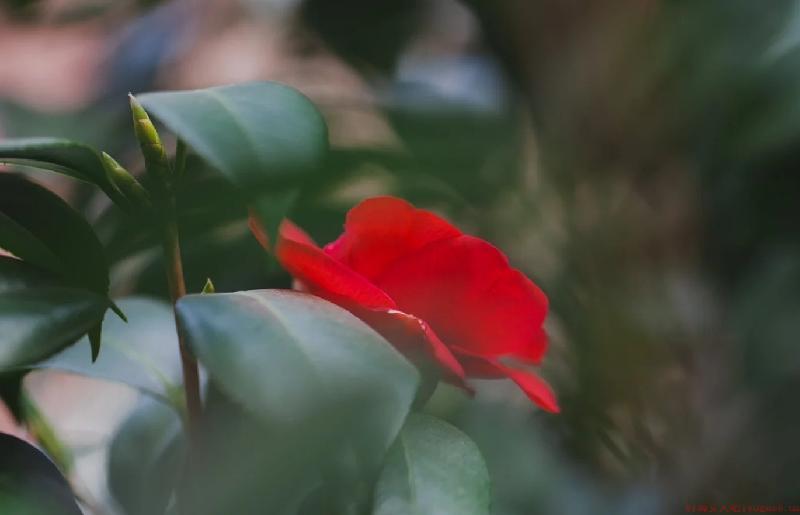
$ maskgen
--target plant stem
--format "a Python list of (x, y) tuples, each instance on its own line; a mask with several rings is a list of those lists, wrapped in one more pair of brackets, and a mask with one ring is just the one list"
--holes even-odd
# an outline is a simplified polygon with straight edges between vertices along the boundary
[[(191, 439), (194, 434), (202, 409), (200, 394), (199, 375), (197, 362), (186, 345), (177, 326), (177, 317), (176, 319), (176, 329), (178, 333), (187, 411), (187, 428)], [(169, 218), (164, 227), (163, 246), (167, 263), (167, 278), (173, 309), (177, 301), (186, 294), (177, 223), (173, 217)]]
[(61, 440), (47, 418), (41, 411), (35, 401), (28, 393), (23, 391), (21, 395), (21, 399), (23, 406), (25, 424), (29, 432), (36, 442), (44, 449), (62, 472), (67, 475), (72, 471), (74, 463), (74, 458), (71, 451)]

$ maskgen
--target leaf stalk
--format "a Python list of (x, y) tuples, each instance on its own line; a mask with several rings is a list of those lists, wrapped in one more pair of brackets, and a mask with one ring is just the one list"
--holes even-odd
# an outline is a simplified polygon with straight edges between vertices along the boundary
[[(187, 412), (187, 430), (191, 440), (195, 434), (202, 411), (198, 365), (196, 360), (186, 345), (177, 326), (177, 317), (176, 320), (176, 328), (178, 334)], [(173, 216), (164, 224), (163, 235), (163, 245), (166, 261), (167, 280), (173, 308), (179, 299), (185, 295), (186, 291), (179, 240), (178, 227)]]

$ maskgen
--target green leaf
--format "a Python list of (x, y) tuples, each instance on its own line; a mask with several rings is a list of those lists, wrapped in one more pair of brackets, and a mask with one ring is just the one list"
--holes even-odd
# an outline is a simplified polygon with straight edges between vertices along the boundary
[(107, 299), (89, 291), (68, 286), (46, 272), (14, 258), (0, 257), (0, 371), (24, 367), (41, 360), (75, 341), (97, 324), (108, 306)]
[(0, 163), (19, 164), (57, 172), (99, 186), (113, 200), (118, 203), (119, 194), (109, 181), (106, 175), (98, 152), (87, 145), (69, 140), (57, 138), (23, 138), (19, 139), (9, 139), (0, 141)]
[(488, 515), (490, 507), (490, 484), (487, 469), (482, 456), (476, 445), (463, 433), (449, 424), (428, 415), (415, 414), (410, 416), (389, 454), (383, 471), (376, 487), (374, 515), (424, 515), (434, 513), (438, 515)]
[(45, 244), (25, 228), (6, 215), (0, 212), (0, 247), (10, 251), (12, 248), (14, 254), (27, 262), (34, 264), (42, 268), (58, 273), (63, 269), (59, 259), (53, 253)]
[(176, 412), (161, 403), (155, 402), (151, 399), (143, 398), (139, 405), (123, 423), (115, 436), (109, 449), (108, 476), (109, 490), (127, 515), (159, 515), (165, 512), (177, 481), (177, 477), (184, 458), (184, 443), (181, 420)]
[(12, 513), (22, 515), (47, 515), (51, 514), (68, 515), (82, 515), (78, 506), (67, 482), (53, 463), (41, 452), (31, 445), (15, 437), (0, 433), (0, 505), (0, 513)]
[[(214, 383), (210, 382), (205, 397), (205, 407), (196, 444), (201, 453), (190, 453), (178, 493), (185, 511), (194, 515), (216, 515), (222, 513), (266, 513), (278, 515), (298, 515), (298, 505), (321, 485), (328, 491), (341, 491), (348, 499), (353, 492), (351, 481), (326, 481), (334, 471), (332, 464), (346, 477), (350, 475), (348, 467), (342, 465), (342, 456), (353, 456), (340, 452), (347, 447), (343, 431), (332, 429), (344, 419), (348, 418), (348, 411), (325, 409), (313, 420), (293, 425), (278, 421), (268, 425), (222, 394)], [(313, 513), (341, 513), (333, 506), (340, 507), (343, 499), (338, 494), (334, 500), (332, 495), (324, 509)], [(354, 438), (362, 437), (369, 433), (362, 427), (354, 425), (351, 429)]]
[[(5, 173), (0, 175), (0, 247), (22, 259), (59, 276), (67, 286), (88, 290), (103, 297), (107, 297), (109, 285), (109, 268), (103, 247), (93, 230), (84, 218), (59, 197), (47, 189), (16, 174)], [(100, 346), (101, 326), (95, 325), (91, 327), (92, 356), (96, 358)]]
[(416, 370), (379, 335), (345, 310), (311, 295), (279, 290), (258, 290), (226, 294), (189, 295), (179, 301), (176, 309), (180, 328), (190, 348), (227, 395), (241, 403), (266, 422), (303, 420), (316, 414), (322, 405), (358, 398), (380, 406), (370, 417), (383, 416), (389, 438), (398, 430), (413, 399), (418, 382)]
[(44, 361), (34, 364), (33, 368), (56, 369), (95, 378), (127, 384), (164, 401), (172, 400), (181, 387), (181, 369), (177, 338), (171, 306), (165, 302), (144, 297), (129, 297), (119, 301), (119, 305), (128, 315), (130, 322), (126, 323), (117, 317), (109, 314), (105, 317), (103, 332), (103, 351), (94, 363), (90, 359), (90, 343), (86, 337), (74, 345)]
[[(246, 457), (249, 466), (246, 477), (236, 476), (225, 482), (233, 489), (257, 477), (259, 485), (272, 484), (273, 488), (255, 490), (261, 497), (248, 506), (260, 505), (263, 512), (280, 513), (291, 502), (308, 493), (309, 480), (319, 473), (324, 464), (345, 457), (366, 472), (377, 467), (398, 432), (413, 401), (419, 380), (418, 372), (379, 335), (347, 311), (319, 298), (295, 292), (271, 290), (186, 296), (177, 303), (179, 327), (185, 341), (208, 372), (211, 380), (224, 395), (245, 409), (253, 421), (235, 438), (237, 429), (217, 429), (216, 434), (226, 435), (217, 451), (207, 451), (219, 462), (232, 466)], [(239, 497), (232, 494), (215, 505), (207, 503), (202, 513), (244, 512), (242, 507), (233, 508), (224, 502)], [(229, 441), (255, 442), (240, 453), (227, 449), (225, 445), (240, 445)], [(215, 470), (217, 465), (201, 468)]]
[(100, 321), (88, 331), (87, 336), (90, 342), (91, 358), (92, 362), (96, 361), (98, 357), (101, 343), (102, 325), (102, 321)]
[(90, 290), (101, 295), (107, 295), (109, 283), (109, 269), (103, 246), (85, 219), (58, 196), (47, 189), (29, 181), (18, 174), (0, 174), (0, 246), (20, 258), (59, 275), (69, 284)]
[(189, 91), (159, 92), (140, 95), (138, 99), (145, 108), (210, 163), (248, 194), (277, 182), (295, 182), (299, 176), (316, 168), (327, 150), (327, 130), (321, 115), (308, 99), (293, 88), (272, 82), (254, 82), (242, 84)]
[(253, 206), (269, 234), (274, 239), (276, 229), (296, 196), (294, 189), (308, 174), (319, 167), (328, 149), (327, 130), (324, 120), (313, 104), (295, 89), (273, 82), (254, 82), (242, 84), (189, 91), (160, 92), (141, 95), (137, 98), (147, 109), (199, 155), (220, 171), (237, 187), (247, 203)]

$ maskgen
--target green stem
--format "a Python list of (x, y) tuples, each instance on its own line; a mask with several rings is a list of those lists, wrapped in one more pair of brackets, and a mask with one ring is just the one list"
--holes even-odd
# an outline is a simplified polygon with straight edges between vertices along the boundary
[(73, 457), (71, 451), (60, 439), (47, 418), (45, 417), (32, 397), (25, 392), (22, 392), (22, 401), (24, 408), (24, 412), (25, 424), (29, 432), (33, 437), (47, 452), (49, 456), (63, 473), (67, 475), (72, 471), (73, 463)]
[[(185, 344), (179, 330), (178, 331), (179, 344), (183, 374), (183, 378), (186, 400), (188, 432), (191, 438), (196, 434), (196, 430), (202, 410), (198, 368), (197, 362)], [(167, 263), (167, 278), (173, 309), (178, 300), (186, 294), (177, 223), (173, 216), (164, 226), (163, 246)], [(178, 329), (176, 317), (176, 330)]]

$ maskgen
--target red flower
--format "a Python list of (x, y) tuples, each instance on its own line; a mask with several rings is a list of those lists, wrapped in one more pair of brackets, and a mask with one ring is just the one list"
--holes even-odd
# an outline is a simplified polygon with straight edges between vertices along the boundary
[[(348, 212), (344, 233), (335, 241), (320, 249), (301, 229), (287, 220), (281, 225), (276, 254), (280, 263), (308, 291), (344, 307), (373, 327), (402, 352), (419, 364), (421, 351), (434, 358), (449, 382), (462, 385), (466, 376), (484, 378), (510, 378), (537, 404), (549, 412), (559, 412), (556, 399), (548, 384), (531, 372), (504, 362), (510, 360), (520, 363), (539, 364), (546, 352), (547, 338), (542, 326), (548, 307), (547, 297), (531, 280), (510, 266), (506, 257), (490, 243), (467, 235), (433, 213), (419, 209), (400, 199), (389, 197), (377, 197), (362, 202)], [(250, 229), (265, 248), (269, 248), (266, 235), (256, 219), (251, 216)]]

